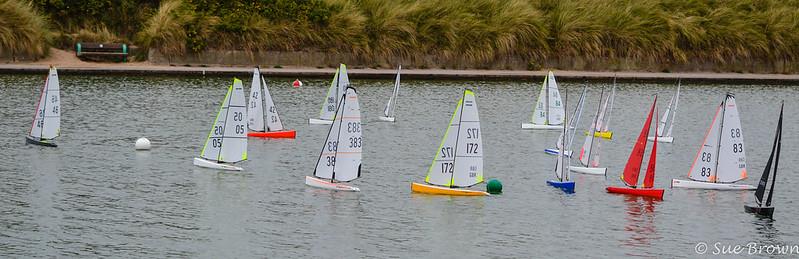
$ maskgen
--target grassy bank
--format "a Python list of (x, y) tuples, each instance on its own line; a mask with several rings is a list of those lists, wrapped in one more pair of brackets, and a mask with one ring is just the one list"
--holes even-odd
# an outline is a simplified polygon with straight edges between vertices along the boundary
[[(107, 35), (114, 40), (132, 42), (146, 48), (154, 48), (166, 55), (177, 57), (210, 49), (230, 49), (254, 52), (269, 50), (284, 51), (311, 50), (355, 55), (378, 65), (432, 57), (461, 60), (476, 66), (503, 58), (516, 57), (525, 60), (530, 70), (548, 67), (571, 69), (590, 63), (609, 69), (632, 69), (654, 65), (660, 68), (681, 67), (695, 63), (714, 70), (735, 69), (737, 63), (778, 67), (775, 72), (795, 71), (799, 50), (799, 1), (755, 0), (517, 0), (310, 0), (230, 1), (188, 0), (146, 1), (120, 0), (120, 7), (109, 13), (106, 1), (80, 0), (81, 8), (64, 8), (71, 4), (58, 1), (41, 1), (34, 6), (50, 20), (58, 42), (73, 42), (80, 39), (78, 31), (84, 30), (84, 37)], [(0, 12), (0, 30), (4, 17), (6, 12)], [(9, 3), (22, 0), (5, 0)]]

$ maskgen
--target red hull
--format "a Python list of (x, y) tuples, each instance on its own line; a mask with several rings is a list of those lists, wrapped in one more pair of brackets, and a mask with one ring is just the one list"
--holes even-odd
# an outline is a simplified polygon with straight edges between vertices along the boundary
[(296, 136), (296, 131), (294, 130), (284, 130), (284, 131), (262, 132), (248, 132), (247, 136), (252, 137), (274, 138), (295, 138)]
[(632, 195), (643, 196), (655, 198), (663, 200), (664, 189), (651, 189), (653, 188), (645, 189), (640, 189), (624, 187), (615, 187), (611, 186), (606, 188), (609, 193), (627, 194)]

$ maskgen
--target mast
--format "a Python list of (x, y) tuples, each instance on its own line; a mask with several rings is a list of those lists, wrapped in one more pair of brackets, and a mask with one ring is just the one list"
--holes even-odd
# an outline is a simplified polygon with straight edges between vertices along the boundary
[(550, 115), (549, 108), (550, 110), (549, 97), (549, 75), (547, 75), (545, 79), (545, 85), (544, 83), (545, 91), (545, 97), (544, 101), (545, 105), (545, 110), (546, 118), (545, 125), (551, 125), (550, 122)]

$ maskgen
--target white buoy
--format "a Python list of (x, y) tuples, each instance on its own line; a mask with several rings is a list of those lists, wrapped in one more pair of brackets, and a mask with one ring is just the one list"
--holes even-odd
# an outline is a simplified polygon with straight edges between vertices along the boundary
[(135, 147), (136, 150), (149, 150), (151, 149), (151, 145), (150, 141), (146, 138), (143, 137), (136, 140)]

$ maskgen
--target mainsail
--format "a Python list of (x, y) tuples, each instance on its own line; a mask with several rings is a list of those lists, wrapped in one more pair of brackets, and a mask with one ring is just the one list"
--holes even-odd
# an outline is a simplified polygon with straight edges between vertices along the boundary
[(397, 70), (396, 77), (392, 94), (389, 100), (384, 109), (384, 116), (387, 117), (394, 117), (395, 115), (395, 111), (398, 94), (399, 89), (400, 85), (400, 77), (401, 65), (400, 65)]
[(334, 122), (332, 123), (325, 142), (321, 152), (314, 172), (314, 176), (324, 179), (329, 179), (342, 182), (351, 181), (360, 177), (361, 170), (362, 150), (362, 136), (360, 110), (357, 92), (354, 87), (347, 87), (342, 99), (339, 103)]
[(483, 149), (480, 126), (475, 94), (467, 89), (460, 100), (452, 116), (447, 130), (438, 149), (425, 181), (431, 184), (450, 187), (466, 187), (474, 185), (483, 181), (483, 162), (482, 157)]
[(31, 128), (28, 135), (36, 139), (54, 139), (60, 135), (60, 116), (61, 112), (60, 103), (60, 89), (58, 75), (55, 67), (50, 67), (49, 73), (39, 99)]

